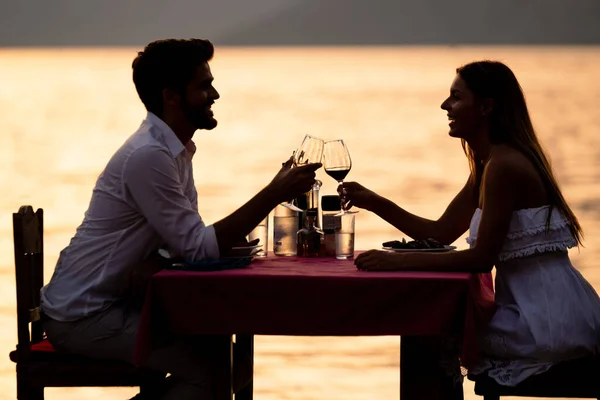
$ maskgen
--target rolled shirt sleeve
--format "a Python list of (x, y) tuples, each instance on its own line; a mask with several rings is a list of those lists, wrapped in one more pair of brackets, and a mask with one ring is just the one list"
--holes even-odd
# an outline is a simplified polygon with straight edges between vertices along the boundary
[(134, 151), (128, 158), (123, 169), (123, 177), (124, 193), (131, 198), (148, 222), (168, 245), (171, 251), (188, 260), (214, 259), (219, 258), (219, 249), (214, 227), (205, 225), (191, 199), (185, 195), (185, 189), (180, 177), (177, 162), (166, 149), (156, 146), (145, 146)]

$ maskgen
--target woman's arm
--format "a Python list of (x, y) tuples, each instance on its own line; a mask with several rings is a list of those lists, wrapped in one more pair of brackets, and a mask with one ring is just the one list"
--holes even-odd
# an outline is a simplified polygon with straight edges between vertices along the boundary
[(467, 250), (444, 253), (397, 253), (378, 251), (369, 251), (358, 256), (355, 263), (359, 269), (376, 270), (416, 270), (441, 271), (490, 272), (495, 262), (503, 244), (509, 228), (517, 193), (517, 181), (519, 177), (519, 168), (506, 157), (489, 160), (483, 178), (483, 209), (476, 242), (473, 248)]
[(405, 210), (389, 200), (354, 182), (344, 183), (344, 187), (347, 192), (346, 196), (350, 206), (355, 205), (373, 212), (398, 229), (415, 240), (420, 240), (432, 238), (443, 244), (451, 244), (467, 230), (471, 219), (477, 206), (477, 201), (472, 183), (468, 180), (462, 190), (458, 193), (438, 220), (431, 220), (417, 216)]

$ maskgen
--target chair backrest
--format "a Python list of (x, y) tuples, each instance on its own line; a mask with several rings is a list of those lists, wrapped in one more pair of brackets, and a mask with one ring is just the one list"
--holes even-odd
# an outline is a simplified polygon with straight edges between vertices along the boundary
[(34, 213), (32, 206), (22, 206), (17, 213), (13, 213), (13, 225), (17, 304), (17, 323), (18, 333), (17, 362), (28, 360), (30, 353), (30, 344), (43, 341), (43, 328), (40, 319), (40, 290), (43, 284), (43, 210), (39, 209)]

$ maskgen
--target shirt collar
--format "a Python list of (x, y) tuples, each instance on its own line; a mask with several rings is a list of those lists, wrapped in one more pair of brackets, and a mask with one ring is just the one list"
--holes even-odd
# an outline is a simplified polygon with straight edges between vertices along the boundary
[(190, 156), (190, 158), (195, 154), (196, 150), (197, 149), (195, 144), (192, 139), (186, 144), (185, 148), (188, 153)]
[(147, 121), (158, 129), (162, 135), (169, 150), (173, 158), (178, 157), (185, 149), (192, 157), (196, 151), (196, 147), (193, 141), (191, 140), (184, 146), (171, 128), (161, 119), (152, 112), (148, 112), (146, 118)]

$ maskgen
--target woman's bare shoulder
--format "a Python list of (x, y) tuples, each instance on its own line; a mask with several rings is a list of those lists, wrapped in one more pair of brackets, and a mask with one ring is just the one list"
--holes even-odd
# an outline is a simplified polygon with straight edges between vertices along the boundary
[(496, 149), (492, 153), (487, 165), (485, 174), (487, 182), (495, 185), (505, 181), (505, 187), (509, 186), (516, 191), (515, 206), (517, 209), (534, 207), (547, 204), (547, 196), (545, 186), (541, 176), (539, 172), (531, 160), (518, 150), (506, 146)]
[(522, 176), (530, 172), (537, 172), (532, 162), (521, 152), (508, 146), (499, 146), (491, 152), (487, 165), (493, 166), (494, 169), (498, 168), (508, 173), (515, 173)]

